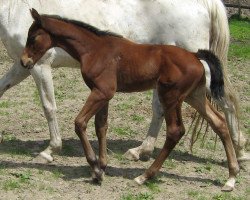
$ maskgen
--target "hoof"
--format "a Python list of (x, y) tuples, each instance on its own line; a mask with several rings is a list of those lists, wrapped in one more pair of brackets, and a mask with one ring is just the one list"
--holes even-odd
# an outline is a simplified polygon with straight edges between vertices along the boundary
[(92, 179), (94, 183), (101, 184), (104, 179), (105, 174), (103, 170), (101, 170), (97, 172), (92, 172)]
[(224, 185), (221, 190), (221, 191), (225, 192), (229, 192), (233, 191), (234, 187), (228, 185)]
[(140, 185), (144, 184), (147, 180), (147, 178), (143, 175), (137, 177), (133, 180), (139, 185)]
[(129, 149), (124, 155), (125, 158), (132, 161), (138, 161), (140, 157), (139, 156), (138, 150), (137, 152), (136, 148), (132, 149)]
[(225, 185), (223, 186), (221, 190), (225, 192), (229, 192), (233, 190), (235, 185), (235, 178), (229, 178)]
[(34, 163), (45, 164), (51, 163), (53, 161), (53, 157), (52, 156), (47, 154), (43, 152), (42, 151), (39, 155), (32, 160)]
[(4, 142), (3, 141), (3, 137), (1, 133), (0, 134), (0, 143)]

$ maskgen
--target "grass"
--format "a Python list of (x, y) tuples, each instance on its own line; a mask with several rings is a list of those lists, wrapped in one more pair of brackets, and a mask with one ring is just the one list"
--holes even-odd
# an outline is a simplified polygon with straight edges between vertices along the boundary
[(121, 200), (152, 200), (154, 199), (152, 194), (151, 193), (143, 192), (145, 193), (134, 194), (130, 193), (128, 194), (122, 195)]
[(160, 184), (161, 182), (158, 177), (156, 177), (152, 179), (147, 181), (145, 184), (145, 185), (152, 193), (156, 193), (161, 192), (161, 190), (159, 186), (159, 182)]
[(39, 92), (36, 88), (33, 93), (33, 100), (36, 105), (41, 106), (42, 105), (41, 102), (39, 94)]
[(15, 141), (16, 139), (16, 137), (11, 133), (2, 132), (3, 137), (5, 141)]
[(3, 189), (7, 191), (16, 189), (21, 187), (20, 182), (19, 184), (18, 180), (13, 180), (12, 179), (4, 181), (3, 185)]
[(20, 188), (26, 184), (30, 184), (31, 175), (31, 171), (29, 170), (24, 172), (18, 173), (12, 173), (12, 175), (16, 178), (9, 179), (3, 182), (3, 188), (5, 191), (14, 190)]
[(61, 178), (63, 175), (63, 173), (58, 169), (56, 169), (52, 171), (53, 175), (54, 178), (57, 179)]
[(113, 132), (118, 135), (121, 136), (131, 136), (136, 134), (135, 131), (130, 128), (131, 127), (125, 126), (127, 127), (114, 127), (112, 128), (112, 132)]
[(167, 169), (172, 169), (176, 167), (176, 161), (172, 159), (166, 159), (163, 165), (163, 167), (165, 167)]
[(9, 101), (4, 101), (0, 102), (0, 108), (10, 108), (11, 105)]
[(146, 119), (144, 117), (137, 114), (134, 114), (131, 116), (133, 121), (138, 122), (142, 122)]
[(246, 59), (250, 59), (250, 20), (246, 18), (247, 19), (240, 19), (242, 20), (236, 19), (232, 19), (229, 24), (230, 28), (231, 42), (229, 50), (229, 57), (234, 57)]

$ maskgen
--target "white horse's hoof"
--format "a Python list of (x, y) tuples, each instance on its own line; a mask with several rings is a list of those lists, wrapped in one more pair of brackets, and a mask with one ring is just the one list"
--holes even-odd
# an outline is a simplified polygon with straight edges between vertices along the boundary
[(47, 154), (43, 152), (42, 151), (39, 155), (32, 160), (34, 163), (46, 164), (50, 163), (54, 160), (52, 156)]
[(133, 149), (129, 149), (124, 155), (125, 158), (132, 161), (138, 161), (140, 157), (137, 149), (135, 148)]
[(235, 181), (236, 183), (235, 178), (229, 178), (225, 185), (223, 186), (221, 190), (225, 192), (229, 192), (233, 190), (235, 185)]
[(147, 178), (143, 175), (141, 175), (137, 177), (133, 180), (139, 185), (140, 185), (144, 184), (147, 180)]
[(234, 187), (228, 186), (229, 185), (224, 185), (221, 190), (221, 191), (225, 192), (229, 192), (233, 191)]

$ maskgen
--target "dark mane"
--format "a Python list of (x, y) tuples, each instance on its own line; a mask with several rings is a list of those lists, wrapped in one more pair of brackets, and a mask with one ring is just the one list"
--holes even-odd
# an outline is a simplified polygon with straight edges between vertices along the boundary
[(43, 16), (59, 20), (63, 21), (67, 23), (71, 23), (82, 28), (86, 29), (99, 36), (112, 36), (121, 38), (124, 37), (120, 35), (109, 31), (104, 31), (97, 28), (89, 24), (75, 20), (64, 18), (57, 15), (44, 15), (46, 14), (42, 15)]

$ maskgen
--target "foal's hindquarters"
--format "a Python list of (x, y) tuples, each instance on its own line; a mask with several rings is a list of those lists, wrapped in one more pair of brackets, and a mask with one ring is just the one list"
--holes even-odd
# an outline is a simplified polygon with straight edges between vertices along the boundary
[[(226, 183), (222, 189), (224, 191), (231, 191), (234, 189), (235, 181), (236, 176), (239, 171), (239, 168), (229, 131), (226, 125), (226, 121), (222, 115), (212, 106), (206, 97), (206, 80), (204, 71), (199, 83), (194, 81), (198, 76), (198, 79), (201, 72), (193, 73), (193, 71), (191, 68), (191, 73), (186, 73), (184, 77), (180, 75), (177, 79), (176, 77), (176, 83), (171, 77), (175, 74), (170, 74), (170, 76), (161, 76), (158, 81), (157, 85), (157, 89), (160, 100), (164, 110), (164, 115), (167, 127), (166, 139), (163, 147), (156, 159), (150, 167), (150, 168), (145, 171), (146, 172), (134, 180), (139, 184), (143, 184), (147, 180), (155, 175), (160, 169), (163, 163), (173, 149), (185, 133), (185, 129), (182, 121), (181, 108), (182, 104), (184, 100), (199, 112), (208, 122), (211, 126), (214, 131), (220, 138), (223, 144), (225, 149), (228, 162), (229, 172), (229, 177)], [(194, 84), (191, 87), (190, 84)], [(189, 86), (189, 87), (185, 87), (185, 85)], [(186, 67), (189, 69), (191, 67)], [(182, 81), (180, 82), (180, 78)]]

